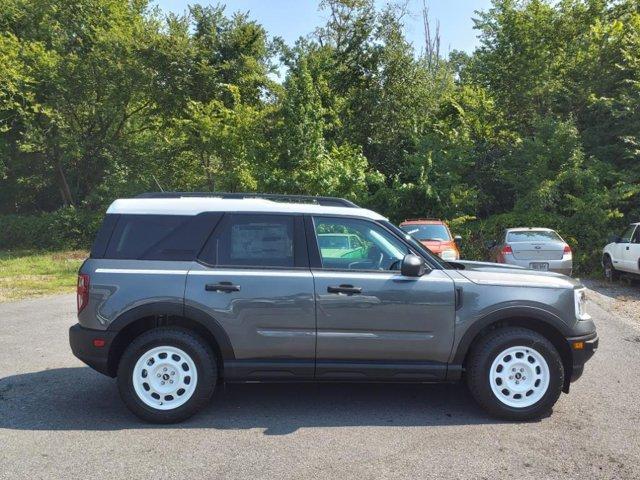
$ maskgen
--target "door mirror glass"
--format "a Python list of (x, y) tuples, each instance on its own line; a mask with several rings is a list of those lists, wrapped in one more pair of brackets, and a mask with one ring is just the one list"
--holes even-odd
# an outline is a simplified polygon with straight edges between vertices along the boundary
[(496, 246), (497, 242), (494, 240), (490, 240), (485, 242), (485, 246), (487, 250), (490, 250)]
[(454, 241), (457, 247), (460, 248), (461, 248), (462, 241), (462, 237), (460, 235), (456, 235), (454, 238)]
[(609, 236), (609, 243), (619, 243), (621, 238), (620, 237), (619, 235), (614, 235), (616, 234)]
[(409, 277), (420, 277), (426, 273), (427, 268), (423, 260), (419, 257), (413, 254), (406, 254), (402, 260), (401, 267), (401, 275)]

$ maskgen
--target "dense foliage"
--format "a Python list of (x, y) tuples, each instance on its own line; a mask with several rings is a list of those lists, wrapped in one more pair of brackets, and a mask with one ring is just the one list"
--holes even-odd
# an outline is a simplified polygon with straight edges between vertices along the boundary
[[(291, 45), (272, 37), (246, 14), (225, 12), (224, 8), (193, 6), (185, 16), (166, 16), (143, 0), (0, 0), (0, 206), (1, 246), (54, 246), (86, 243), (95, 225), (95, 215), (115, 198), (151, 190), (261, 191), (344, 196), (381, 211), (397, 222), (405, 217), (432, 216), (450, 220), (455, 231), (465, 236), (467, 257), (483, 257), (482, 245), (503, 227), (528, 225), (556, 227), (569, 241), (584, 272), (597, 263), (606, 235), (628, 221), (640, 219), (640, 7), (637, 0), (494, 0), (491, 9), (477, 14), (476, 27), (482, 43), (472, 55), (454, 51), (445, 60), (431, 47), (410, 45), (403, 34), (403, 9), (395, 6), (376, 11), (372, 0), (323, 0), (327, 24)], [(83, 218), (93, 227), (82, 229)]]

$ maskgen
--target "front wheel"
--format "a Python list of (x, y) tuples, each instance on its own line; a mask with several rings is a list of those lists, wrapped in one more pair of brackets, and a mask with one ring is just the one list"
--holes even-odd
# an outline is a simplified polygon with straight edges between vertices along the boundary
[(510, 327), (498, 329), (483, 337), (473, 349), (467, 363), (467, 381), (469, 389), (478, 403), (492, 415), (509, 420), (527, 420), (539, 418), (549, 412), (560, 396), (564, 381), (564, 369), (560, 355), (551, 342), (538, 333), (522, 328)]
[(173, 423), (181, 421), (193, 415), (207, 404), (213, 394), (217, 377), (217, 367), (214, 355), (209, 346), (198, 336), (187, 330), (176, 328), (158, 328), (144, 333), (135, 339), (124, 352), (119, 365), (118, 374), (118, 385), (121, 397), (128, 408), (141, 419), (154, 423)]
[(609, 255), (606, 255), (603, 260), (604, 272), (605, 278), (610, 282), (619, 280), (620, 274), (614, 267), (611, 259)]

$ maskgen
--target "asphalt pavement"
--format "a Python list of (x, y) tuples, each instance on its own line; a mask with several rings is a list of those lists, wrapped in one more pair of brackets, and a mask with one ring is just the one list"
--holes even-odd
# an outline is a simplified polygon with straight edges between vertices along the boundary
[(596, 321), (601, 340), (598, 352), (587, 365), (583, 378), (572, 386), (570, 395), (562, 395), (551, 415), (537, 422), (511, 423), (492, 419), (476, 406), (463, 385), (269, 384), (229, 385), (218, 390), (206, 411), (179, 425), (155, 426), (142, 423), (128, 412), (118, 397), (115, 381), (91, 370), (71, 355), (66, 331), (75, 321), (75, 296), (66, 295), (0, 304), (0, 478), (5, 479), (113, 479), (300, 479), (305, 478), (374, 479), (391, 478), (528, 479), (583, 478), (640, 479), (640, 322), (607, 307), (606, 303), (589, 301), (589, 311)]

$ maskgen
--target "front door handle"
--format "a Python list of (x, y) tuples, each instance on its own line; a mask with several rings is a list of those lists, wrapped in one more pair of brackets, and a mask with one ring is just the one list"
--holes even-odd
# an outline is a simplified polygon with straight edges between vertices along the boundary
[(351, 295), (356, 294), (362, 294), (362, 287), (355, 287), (352, 285), (343, 284), (338, 286), (328, 286), (327, 289), (328, 293), (338, 293), (338, 294), (342, 293)]
[(627, 245), (626, 250), (630, 250), (630, 247), (628, 246)]
[(240, 291), (240, 285), (235, 285), (230, 282), (222, 282), (215, 284), (205, 284), (205, 291), (213, 291), (224, 292), (228, 293)]

